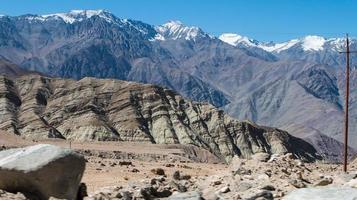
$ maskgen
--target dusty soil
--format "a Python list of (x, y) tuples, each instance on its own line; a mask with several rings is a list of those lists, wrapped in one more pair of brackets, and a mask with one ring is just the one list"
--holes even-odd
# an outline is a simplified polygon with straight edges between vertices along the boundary
[[(125, 185), (145, 179), (149, 179), (158, 176), (150, 171), (156, 168), (161, 168), (165, 170), (165, 174), (169, 177), (177, 170), (181, 171), (192, 176), (206, 176), (219, 173), (227, 169), (228, 165), (221, 162), (212, 155), (208, 156), (207, 162), (204, 163), (196, 162), (188, 158), (190, 155), (185, 154), (184, 148), (188, 146), (182, 145), (171, 145), (151, 144), (128, 142), (71, 142), (63, 140), (54, 139), (42, 140), (35, 140), (29, 141), (15, 135), (3, 132), (0, 132), (0, 146), (11, 147), (22, 147), (42, 143), (51, 144), (67, 148), (71, 148), (85, 154), (88, 161), (86, 165), (86, 169), (82, 181), (87, 185), (89, 194), (103, 187)], [(130, 161), (133, 165), (118, 165), (122, 161)], [(113, 158), (112, 152), (119, 152), (117, 158)], [(83, 151), (87, 150), (92, 155), (88, 155)]]

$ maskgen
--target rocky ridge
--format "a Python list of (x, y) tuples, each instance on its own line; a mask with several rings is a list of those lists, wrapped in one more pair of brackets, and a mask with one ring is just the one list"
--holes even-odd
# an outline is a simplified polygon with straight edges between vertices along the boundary
[(69, 140), (84, 141), (96, 140), (105, 141), (132, 141), (165, 144), (191, 144), (208, 150), (221, 159), (228, 160), (234, 155), (248, 158), (255, 153), (262, 152), (283, 154), (289, 152), (299, 157), (309, 160), (313, 160), (319, 157), (313, 147), (306, 142), (290, 135), (286, 132), (278, 129), (259, 126), (253, 123), (237, 121), (211, 105), (202, 103), (198, 103), (187, 100), (171, 90), (156, 86), (116, 80), (88, 78), (79, 80), (57, 79), (38, 76), (25, 76), (13, 79), (5, 77), (0, 78), (0, 94), (2, 104), (0, 108), (3, 114), (0, 123), (0, 129), (28, 138), (60, 138)]

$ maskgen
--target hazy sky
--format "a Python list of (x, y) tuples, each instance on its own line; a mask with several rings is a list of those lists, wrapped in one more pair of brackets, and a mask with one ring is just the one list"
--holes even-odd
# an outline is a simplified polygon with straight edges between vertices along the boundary
[(0, 14), (12, 15), (33, 14), (45, 14), (59, 12), (66, 12), (73, 9), (104, 9), (109, 11), (121, 18), (129, 18), (143, 21), (150, 24), (156, 25), (164, 23), (169, 20), (180, 20), (185, 24), (199, 26), (205, 31), (213, 35), (219, 35), (226, 32), (232, 32), (247, 36), (262, 41), (284, 41), (289, 39), (301, 37), (305, 35), (321, 35), (327, 37), (339, 37), (348, 32), (353, 36), (357, 36), (357, 1), (351, 0), (57, 0), (0, 0)]

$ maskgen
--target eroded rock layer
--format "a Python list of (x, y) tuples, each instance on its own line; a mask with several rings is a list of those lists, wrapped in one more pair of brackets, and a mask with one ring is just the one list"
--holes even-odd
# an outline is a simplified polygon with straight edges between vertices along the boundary
[(135, 141), (166, 144), (191, 144), (207, 149), (219, 157), (228, 160), (234, 155), (238, 155), (242, 157), (249, 157), (257, 152), (280, 153), (292, 152), (298, 157), (310, 160), (317, 158), (315, 149), (309, 144), (279, 129), (262, 127), (249, 122), (240, 122), (228, 116), (222, 111), (217, 109), (210, 104), (198, 103), (187, 100), (171, 90), (153, 85), (106, 79), (85, 78), (78, 81), (74, 80), (49, 78), (35, 75), (14, 78), (0, 77), (0, 129), (29, 138), (60, 138), (81, 141), (95, 140), (106, 141)]

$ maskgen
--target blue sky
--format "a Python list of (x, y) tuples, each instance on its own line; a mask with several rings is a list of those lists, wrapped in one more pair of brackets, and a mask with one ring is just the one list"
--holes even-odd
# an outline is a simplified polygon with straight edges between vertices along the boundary
[(161, 24), (169, 20), (179, 20), (188, 25), (193, 25), (201, 27), (205, 31), (214, 35), (219, 35), (225, 32), (233, 32), (263, 41), (284, 41), (289, 39), (301, 37), (305, 35), (321, 35), (327, 37), (342, 37), (347, 31), (353, 36), (357, 36), (357, 1), (353, 0), (57, 0), (0, 0), (0, 14), (14, 15), (31, 14), (45, 14), (59, 12), (66, 12), (73, 9), (105, 9), (113, 13), (120, 18), (128, 18), (140, 20), (155, 25)]

